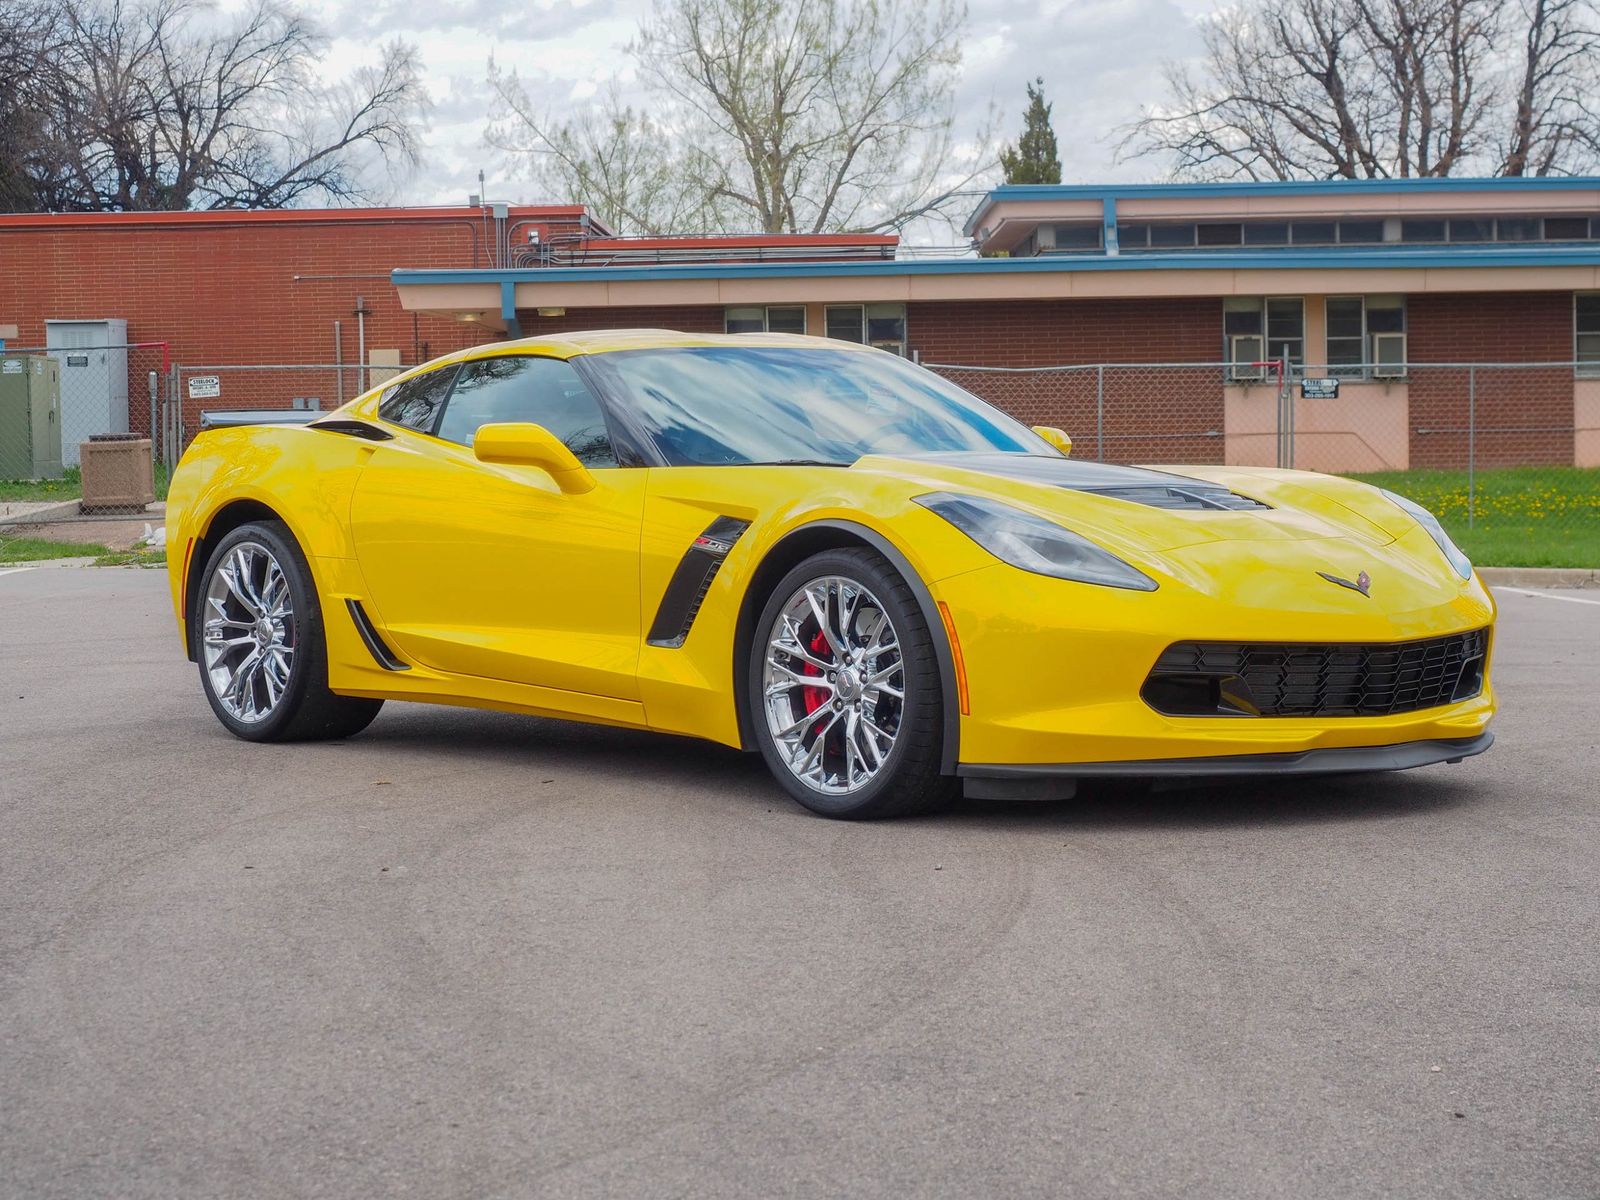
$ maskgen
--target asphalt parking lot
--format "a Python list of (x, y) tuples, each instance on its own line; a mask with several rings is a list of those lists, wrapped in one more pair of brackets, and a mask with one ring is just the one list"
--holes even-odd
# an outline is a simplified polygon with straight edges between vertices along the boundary
[(346, 744), (265, 748), (232, 740), (215, 722), (173, 637), (161, 571), (36, 569), (0, 578), (0, 1196), (817, 1196), (1596, 1197), (1600, 1180), (1600, 593), (1501, 594), (1499, 743), (1485, 758), (1398, 775), (1143, 794), (1124, 787), (1053, 805), (968, 804), (940, 817), (860, 826), (815, 819), (781, 797), (756, 759), (686, 741), (499, 715), (391, 704), (366, 734)]

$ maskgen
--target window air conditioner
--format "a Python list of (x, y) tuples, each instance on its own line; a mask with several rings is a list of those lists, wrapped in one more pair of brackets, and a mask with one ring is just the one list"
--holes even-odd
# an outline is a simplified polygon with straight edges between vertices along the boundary
[(1234, 335), (1231, 340), (1230, 366), (1229, 377), (1234, 382), (1262, 381), (1266, 378), (1268, 367), (1259, 364), (1264, 357), (1263, 339), (1258, 335)]
[(1378, 333), (1372, 335), (1374, 365), (1372, 374), (1376, 378), (1401, 378), (1405, 376), (1407, 351), (1405, 333)]

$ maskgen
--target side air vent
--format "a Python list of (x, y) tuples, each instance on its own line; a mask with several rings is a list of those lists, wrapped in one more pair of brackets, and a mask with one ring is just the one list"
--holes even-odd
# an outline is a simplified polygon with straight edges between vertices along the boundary
[(674, 572), (663, 595), (647, 639), (650, 645), (663, 648), (678, 648), (683, 645), (723, 561), (750, 523), (725, 516), (716, 518), (690, 545)]
[(394, 435), (380, 427), (361, 421), (350, 419), (335, 419), (309, 423), (308, 428), (346, 435), (366, 440), (377, 441), (393, 440)]
[(346, 604), (353, 623), (372, 657), (383, 669), (396, 672), (410, 670), (409, 665), (401, 661), (383, 641), (373, 626), (359, 600), (347, 599)]

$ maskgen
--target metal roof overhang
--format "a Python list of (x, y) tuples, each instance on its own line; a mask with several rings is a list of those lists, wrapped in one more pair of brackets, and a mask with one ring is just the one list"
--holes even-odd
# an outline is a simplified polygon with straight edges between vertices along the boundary
[(585, 308), (796, 303), (935, 302), (1281, 294), (1479, 292), (1600, 289), (1600, 245), (1567, 246), (1285, 251), (1243, 251), (1004, 258), (914, 259), (892, 261), (657, 265), (616, 267), (459, 270), (397, 269), (390, 274), (404, 309), (474, 323), (495, 331), (516, 330), (518, 313), (549, 307)]
[(1255, 180), (1183, 183), (1157, 183), (1114, 185), (1004, 185), (994, 188), (984, 197), (964, 227), (965, 236), (972, 237), (994, 205), (1006, 202), (1096, 202), (1113, 206), (1117, 200), (1151, 199), (1268, 198), (1389, 194), (1398, 198), (1459, 193), (1528, 193), (1530, 197), (1543, 193), (1592, 190), (1600, 185), (1600, 178), (1589, 176), (1547, 176), (1539, 177), (1436, 177), (1400, 179), (1346, 179), (1279, 181)]

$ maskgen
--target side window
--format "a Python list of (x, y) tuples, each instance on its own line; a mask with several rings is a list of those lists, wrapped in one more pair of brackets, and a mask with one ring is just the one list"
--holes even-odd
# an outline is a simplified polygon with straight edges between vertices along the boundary
[(457, 372), (457, 366), (451, 365), (410, 379), (386, 391), (380, 404), (379, 413), (384, 420), (426, 433), (432, 433), (437, 414), (449, 392), (451, 383)]
[(542, 425), (563, 442), (586, 467), (613, 467), (618, 465), (598, 402), (572, 366), (563, 360), (530, 356), (502, 356), (465, 363), (450, 398), (438, 436), (470, 447), (479, 426), (492, 423), (527, 422)]

